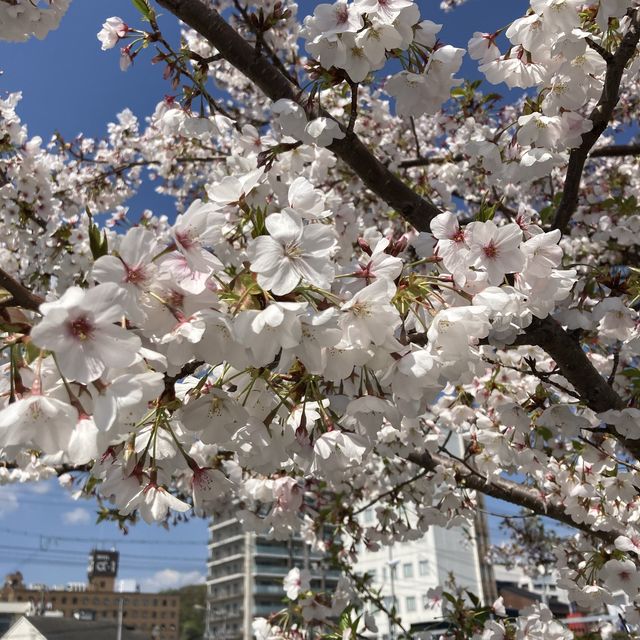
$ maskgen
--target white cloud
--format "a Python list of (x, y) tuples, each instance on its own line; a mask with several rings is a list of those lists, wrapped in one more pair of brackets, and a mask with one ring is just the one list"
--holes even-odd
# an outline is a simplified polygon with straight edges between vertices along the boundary
[(37, 494), (41, 495), (49, 493), (52, 487), (50, 482), (41, 481), (33, 484), (30, 487), (31, 492)]
[(88, 510), (81, 507), (78, 507), (61, 515), (65, 524), (70, 525), (81, 525), (90, 524), (92, 520), (90, 512)]
[(195, 584), (203, 584), (205, 581), (205, 575), (198, 571), (188, 571), (182, 572), (170, 569), (164, 569), (141, 581), (141, 588), (143, 592), (148, 591), (153, 592), (168, 589), (179, 588), (183, 586)]
[(0, 516), (4, 516), (18, 509), (19, 507), (18, 497), (12, 488), (8, 487), (0, 487)]

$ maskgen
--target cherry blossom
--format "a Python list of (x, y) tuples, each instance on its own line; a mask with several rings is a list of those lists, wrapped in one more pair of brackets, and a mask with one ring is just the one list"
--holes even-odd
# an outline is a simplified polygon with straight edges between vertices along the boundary
[(102, 45), (102, 50), (107, 50), (113, 48), (119, 41), (121, 39), (125, 37), (129, 30), (128, 26), (118, 17), (111, 17), (106, 20), (101, 31), (99, 32), (97, 36)]
[(109, 282), (85, 292), (78, 287), (70, 287), (59, 300), (42, 304), (40, 308), (44, 319), (31, 330), (31, 338), (37, 346), (55, 351), (61, 374), (72, 380), (87, 383), (96, 379), (109, 367), (127, 367), (135, 361), (140, 342), (140, 338), (113, 324), (122, 318), (123, 313), (121, 288)]
[[(297, 640), (313, 633), (344, 638), (376, 631), (375, 615), (364, 613), (376, 601), (356, 571), (358, 550), (418, 539), (434, 526), (471, 528), (481, 494), (527, 509), (525, 523), (542, 516), (574, 532), (552, 546), (556, 581), (578, 605), (597, 609), (626, 593), (625, 620), (640, 621), (638, 462), (640, 458), (638, 273), (637, 247), (640, 230), (637, 135), (640, 22), (637, 1), (532, 0), (514, 21), (488, 13), (463, 36), (484, 81), (458, 79), (466, 52), (446, 42), (458, 19), (454, 10), (436, 25), (432, 8), (407, 0), (361, 0), (301, 7), (285, 1), (238, 9), (225, 0), (212, 7), (200, 0), (155, 4), (141, 0), (139, 22), (97, 15), (99, 47), (115, 64), (162, 67), (168, 90), (140, 120), (127, 108), (106, 124), (103, 136), (40, 139), (22, 122), (19, 92), (0, 97), (0, 218), (0, 484), (56, 477), (75, 495), (92, 494), (111, 506), (102, 512), (123, 526), (212, 515), (235, 504), (243, 529), (283, 539), (299, 535), (318, 552), (339, 559), (344, 575), (331, 594), (295, 567), (284, 582), (287, 610), (254, 624), (258, 638)], [(430, 592), (435, 608), (460, 638), (569, 638), (571, 633), (541, 603), (505, 620), (498, 601), (474, 606), (440, 584)], [(43, 36), (60, 20), (69, 2), (0, 1), (0, 37), (14, 41)], [(148, 187), (166, 196), (162, 215), (137, 205)], [(173, 18), (181, 21), (178, 39), (168, 29)], [(445, 0), (442, 7), (453, 10), (462, 0)]]
[(265, 224), (270, 235), (257, 237), (249, 247), (248, 252), (252, 270), (258, 274), (258, 281), (262, 287), (278, 295), (286, 294), (293, 290), (302, 278), (308, 283), (323, 288), (328, 287), (333, 277), (333, 270), (326, 260), (332, 249), (335, 241), (331, 229), (321, 224), (305, 225), (293, 213), (284, 212), (268, 216)]

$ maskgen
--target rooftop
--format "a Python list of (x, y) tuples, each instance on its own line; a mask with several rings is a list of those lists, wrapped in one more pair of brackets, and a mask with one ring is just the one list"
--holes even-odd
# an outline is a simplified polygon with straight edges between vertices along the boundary
[[(31, 624), (45, 639), (86, 640), (90, 638), (94, 640), (114, 640), (117, 636), (117, 624), (108, 622), (81, 621), (69, 618), (45, 617), (23, 617), (10, 628), (2, 638), (8, 640), (24, 637), (23, 633)], [(149, 640), (148, 634), (123, 628), (122, 633), (122, 640)]]

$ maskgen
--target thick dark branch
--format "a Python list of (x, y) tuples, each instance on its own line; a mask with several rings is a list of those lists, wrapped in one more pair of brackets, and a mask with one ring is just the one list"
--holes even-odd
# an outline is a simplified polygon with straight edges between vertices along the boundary
[[(588, 155), (589, 158), (635, 156), (640, 155), (640, 144), (630, 144), (628, 145), (611, 145), (597, 148), (592, 150)], [(464, 160), (464, 155), (459, 154), (452, 157), (442, 156), (436, 156), (420, 157), (400, 162), (397, 166), (402, 169), (425, 166), (460, 162)]]
[(10, 275), (0, 268), (0, 286), (11, 294), (14, 306), (35, 311), (38, 311), (40, 305), (44, 300), (40, 297), (32, 293), (19, 282)]
[[(589, 158), (635, 156), (640, 155), (640, 144), (632, 144), (628, 145), (611, 145), (593, 149), (588, 155)], [(434, 156), (420, 157), (400, 162), (397, 166), (402, 169), (433, 165), (438, 165), (448, 163), (457, 163), (462, 161), (466, 158), (461, 153), (451, 157), (445, 156)]]
[(543, 320), (534, 319), (523, 337), (521, 344), (532, 344), (540, 347), (550, 355), (556, 363), (561, 373), (572, 385), (591, 409), (598, 413), (613, 409), (619, 410), (625, 407), (624, 402), (590, 362), (579, 342), (571, 338), (558, 322), (549, 317)]
[[(579, 342), (573, 339), (555, 319), (548, 317), (543, 320), (535, 319), (523, 335), (519, 337), (517, 344), (528, 344), (538, 346), (551, 356), (556, 363), (561, 374), (571, 383), (587, 406), (595, 412), (600, 413), (611, 409), (620, 410), (625, 408), (625, 403), (608, 382), (596, 369), (590, 361)], [(640, 460), (640, 440), (628, 439), (617, 433), (611, 426), (610, 431), (616, 438), (636, 459)]]
[[(299, 92), (274, 64), (261, 55), (225, 21), (215, 9), (201, 0), (157, 0), (158, 3), (203, 36), (219, 51), (226, 60), (248, 78), (272, 100), (288, 99), (303, 103)], [(430, 220), (441, 212), (436, 206), (421, 197), (390, 171), (369, 151), (356, 134), (343, 127), (345, 137), (332, 143), (328, 148), (357, 174), (367, 187), (398, 212), (419, 231), (428, 231)]]
[(564, 506), (552, 498), (544, 496), (533, 489), (502, 478), (493, 478), (489, 481), (479, 473), (475, 473), (461, 464), (445, 456), (436, 454), (423, 453), (409, 455), (408, 460), (428, 471), (435, 471), (438, 466), (442, 466), (451, 471), (455, 474), (458, 486), (464, 486), (503, 501), (526, 508), (541, 516), (545, 516), (579, 530), (608, 544), (613, 544), (618, 535), (623, 535), (624, 531), (604, 531), (594, 530), (590, 524), (575, 522), (571, 516), (565, 510)]
[(402, 169), (433, 165), (439, 165), (447, 163), (455, 163), (463, 161), (465, 157), (461, 154), (459, 154), (451, 157), (445, 156), (434, 156), (420, 157), (403, 161), (398, 164), (398, 167)]
[(640, 144), (631, 144), (629, 145), (611, 145), (593, 149), (589, 155), (589, 157), (612, 157), (635, 156), (640, 155)]
[[(519, 336), (511, 346), (533, 345), (542, 348), (555, 362), (560, 374), (570, 382), (583, 402), (597, 414), (611, 409), (618, 410), (625, 408), (625, 403), (608, 382), (597, 370), (590, 361), (579, 342), (571, 337), (555, 319), (548, 317), (542, 320), (534, 318), (530, 326)], [(614, 428), (610, 426), (610, 431), (616, 438), (636, 459), (640, 460), (640, 440), (628, 439), (615, 432)], [(423, 345), (427, 343), (426, 334), (416, 334), (409, 337), (411, 343)]]
[(619, 100), (619, 93), (622, 77), (627, 64), (635, 54), (640, 38), (640, 24), (638, 20), (638, 12), (634, 10), (630, 28), (623, 38), (618, 49), (607, 62), (607, 68), (602, 95), (590, 116), (593, 125), (592, 130), (582, 135), (582, 144), (571, 152), (564, 185), (563, 196), (554, 219), (553, 227), (564, 231), (568, 223), (578, 206), (578, 197), (582, 175), (585, 163), (590, 151), (607, 127)]
[(598, 53), (599, 53), (602, 58), (608, 63), (613, 62), (614, 58), (613, 54), (592, 39), (588, 37), (586, 40), (587, 45)]
[[(64, 463), (59, 465), (45, 465), (52, 467), (58, 477), (64, 474), (73, 472), (80, 473), (89, 473), (92, 469), (93, 464), (80, 464), (80, 465)], [(11, 470), (22, 468), (17, 463), (10, 461), (0, 461), (0, 467)]]

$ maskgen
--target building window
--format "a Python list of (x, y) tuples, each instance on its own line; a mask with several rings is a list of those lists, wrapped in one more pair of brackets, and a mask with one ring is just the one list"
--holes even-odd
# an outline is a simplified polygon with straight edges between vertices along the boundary
[(414, 575), (413, 568), (413, 564), (409, 563), (405, 563), (407, 564), (403, 564), (403, 577), (406, 578), (412, 578)]
[(431, 598), (426, 593), (422, 595), (422, 605), (424, 609), (430, 609), (432, 604)]
[(419, 572), (420, 576), (424, 576), (428, 575), (429, 571), (428, 561), (426, 560), (420, 560), (419, 563)]
[(407, 612), (412, 612), (416, 611), (416, 601), (415, 597), (411, 596), (410, 596), (406, 598), (406, 608)]

